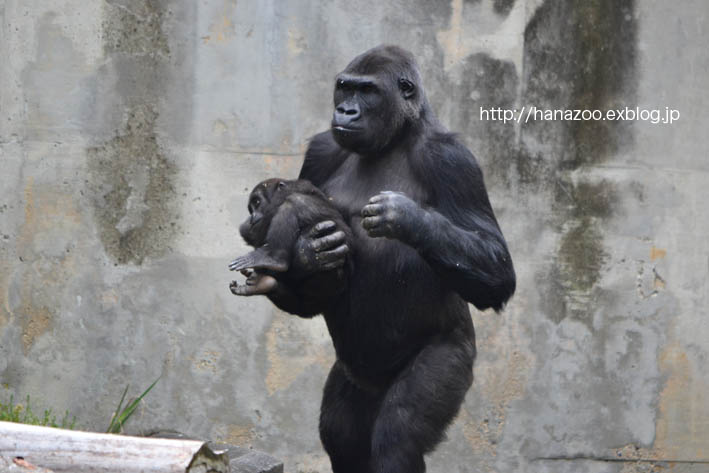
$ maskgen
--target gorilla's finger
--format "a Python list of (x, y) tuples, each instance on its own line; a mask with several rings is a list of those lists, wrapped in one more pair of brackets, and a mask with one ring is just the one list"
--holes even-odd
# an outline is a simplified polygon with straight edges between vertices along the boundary
[(388, 198), (388, 196), (384, 193), (380, 193), (374, 196), (373, 196), (369, 199), (368, 204), (374, 204), (382, 201)]
[(238, 287), (233, 291), (232, 291), (235, 295), (244, 296), (250, 296), (258, 294), (253, 286), (243, 286), (243, 285)]
[(380, 204), (368, 204), (363, 207), (361, 211), (361, 216), (363, 217), (380, 215), (384, 211), (384, 206)]
[(323, 268), (331, 264), (336, 263), (336, 267), (343, 265), (347, 254), (349, 253), (349, 248), (346, 244), (342, 244), (336, 248), (319, 254), (318, 259), (320, 263)]
[(373, 216), (375, 217), (369, 217), (362, 219), (361, 223), (363, 228), (368, 231), (372, 230), (378, 226), (382, 223), (382, 218), (377, 216)]
[(322, 270), (325, 271), (333, 270), (341, 267), (344, 266), (345, 260), (344, 258), (340, 258), (332, 262), (323, 264), (321, 267)]
[(232, 293), (236, 295), (246, 295), (248, 294), (244, 286), (240, 286), (232, 288)]
[(317, 253), (330, 250), (340, 245), (345, 242), (346, 237), (343, 231), (337, 231), (333, 233), (314, 240), (313, 241), (312, 246), (313, 250)]
[(350, 250), (346, 245), (341, 245), (335, 249), (318, 255), (319, 269), (325, 271), (332, 269), (339, 268), (345, 265), (345, 261)]
[(254, 271), (253, 268), (245, 268), (240, 271), (242, 275), (248, 277), (252, 275)]
[(331, 232), (336, 228), (335, 222), (331, 220), (326, 220), (321, 222), (320, 222), (313, 227), (308, 236), (311, 238), (316, 238), (321, 237)]

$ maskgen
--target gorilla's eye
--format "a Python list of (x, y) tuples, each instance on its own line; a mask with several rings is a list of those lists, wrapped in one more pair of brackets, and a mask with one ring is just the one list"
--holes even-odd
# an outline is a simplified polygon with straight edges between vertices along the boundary
[(414, 88), (414, 87), (413, 83), (406, 79), (402, 78), (400, 78), (398, 82), (399, 87), (401, 91), (405, 93), (409, 93), (413, 92)]
[(285, 188), (286, 186), (285, 182), (281, 181), (280, 181), (277, 186), (279, 188)]
[(341, 88), (345, 86), (345, 81), (341, 79), (338, 79), (336, 85)]
[(259, 198), (254, 198), (251, 202), (251, 207), (255, 209), (256, 208), (260, 205), (261, 201)]

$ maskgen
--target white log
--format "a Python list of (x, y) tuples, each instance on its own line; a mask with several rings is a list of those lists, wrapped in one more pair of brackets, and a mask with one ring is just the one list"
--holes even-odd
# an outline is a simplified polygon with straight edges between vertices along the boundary
[(223, 452), (214, 452), (202, 441), (149, 438), (75, 431), (5, 422), (0, 422), (0, 456), (9, 458), (22, 457), (32, 464), (59, 472), (95, 472), (110, 473), (114, 472), (197, 473), (215, 473), (228, 472), (228, 456)]
[(38, 467), (30, 464), (24, 460), (0, 457), (0, 473), (55, 473), (50, 470)]

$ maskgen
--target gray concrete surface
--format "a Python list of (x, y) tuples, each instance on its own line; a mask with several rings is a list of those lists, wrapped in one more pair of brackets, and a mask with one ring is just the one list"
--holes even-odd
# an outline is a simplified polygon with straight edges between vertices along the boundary
[[(31, 395), (36, 402), (75, 413), (84, 428), (104, 429), (126, 383), (136, 394), (161, 374), (161, 380), (128, 426), (129, 430), (171, 429), (265, 451), (284, 460), (286, 472), (326, 472), (330, 466), (316, 436), (320, 391), (334, 355), (322, 320), (303, 321), (280, 313), (263, 298), (236, 299), (229, 291), (228, 260), (246, 250), (237, 233), (251, 185), (266, 177), (296, 175), (308, 137), (328, 126), (333, 78), (354, 55), (382, 42), (402, 44), (418, 56), (431, 101), (441, 120), (472, 148), (484, 169), (491, 199), (512, 252), (518, 275), (518, 292), (503, 315), (474, 312), (479, 351), (474, 385), (447, 441), (427, 460), (431, 472), (567, 473), (702, 472), (709, 471), (709, 242), (709, 138), (706, 132), (709, 101), (709, 5), (706, 1), (614, 0), (289, 1), (259, 0), (145, 1), (3, 0), (0, 11), (0, 397)], [(568, 109), (673, 108), (682, 112), (676, 123), (543, 121), (516, 124), (480, 120), (479, 107), (531, 107)]]

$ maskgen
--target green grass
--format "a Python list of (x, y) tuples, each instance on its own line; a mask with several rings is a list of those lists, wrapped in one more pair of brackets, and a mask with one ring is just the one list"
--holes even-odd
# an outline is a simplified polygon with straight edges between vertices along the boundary
[(68, 409), (58, 422), (57, 417), (53, 414), (52, 409), (44, 409), (43, 414), (39, 416), (33, 412), (29, 394), (26, 398), (26, 404), (15, 404), (13, 395), (11, 395), (8, 403), (0, 401), (0, 421), (12, 422), (25, 424), (51, 427), (69, 429), (74, 429), (76, 418), (75, 416), (70, 416)]
[(126, 386), (115, 412), (112, 417), (108, 428), (106, 432), (109, 433), (121, 433), (124, 424), (132, 415), (142, 399), (149, 393), (159, 380), (159, 376), (141, 395), (130, 402), (123, 408), (123, 405), (129, 386)]
[[(28, 395), (24, 404), (14, 402), (14, 396), (10, 395), (9, 402), (0, 401), (0, 421), (12, 422), (32, 425), (43, 426), (67, 429), (74, 429), (75, 426), (76, 416), (70, 416), (68, 409), (60, 420), (53, 414), (52, 409), (44, 409), (42, 416), (36, 414), (32, 409), (30, 401), (30, 396)], [(113, 414), (108, 428), (106, 433), (121, 433), (124, 425), (134, 412), (143, 398), (150, 392), (160, 379), (159, 377), (138, 397), (123, 405), (129, 386), (124, 390), (116, 410)]]

